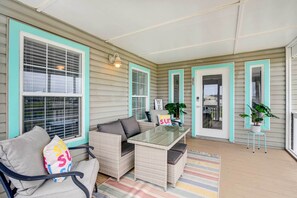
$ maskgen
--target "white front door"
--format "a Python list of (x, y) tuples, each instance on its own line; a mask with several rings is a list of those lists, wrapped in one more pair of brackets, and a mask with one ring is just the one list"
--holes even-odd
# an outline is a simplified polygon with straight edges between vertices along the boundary
[(230, 116), (229, 107), (230, 103), (229, 76), (229, 68), (217, 68), (213, 69), (207, 69), (197, 70), (195, 74), (196, 112), (196, 131), (198, 136), (204, 136), (216, 138), (229, 139), (229, 114)]

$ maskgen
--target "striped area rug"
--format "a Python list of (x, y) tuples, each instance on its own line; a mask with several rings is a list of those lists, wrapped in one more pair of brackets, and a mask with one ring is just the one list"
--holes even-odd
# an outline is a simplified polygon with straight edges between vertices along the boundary
[(218, 198), (219, 196), (220, 165), (221, 161), (220, 156), (207, 154), (208, 153), (202, 153), (195, 151), (188, 151), (188, 158), (186, 168), (185, 166), (184, 174), (178, 181), (175, 188), (170, 185), (169, 184), (166, 192), (160, 187), (140, 180), (134, 181), (134, 175), (133, 170), (129, 172), (121, 178), (120, 182), (118, 182), (114, 179), (110, 178), (106, 181), (100, 185), (98, 185), (98, 191), (112, 198), (130, 198), (134, 197), (139, 198), (178, 198), (182, 197), (187, 198)]

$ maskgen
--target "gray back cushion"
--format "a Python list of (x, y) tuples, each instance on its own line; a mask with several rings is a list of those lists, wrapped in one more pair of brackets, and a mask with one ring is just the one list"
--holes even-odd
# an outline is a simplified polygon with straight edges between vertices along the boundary
[(168, 111), (166, 110), (151, 110), (150, 113), (151, 113), (151, 117), (152, 123), (154, 123), (158, 124), (158, 115), (167, 115), (168, 113)]
[(140, 133), (140, 128), (138, 123), (135, 117), (132, 116), (132, 117), (124, 119), (120, 119), (122, 125), (126, 134), (127, 138), (128, 138)]
[(98, 124), (97, 127), (99, 132), (102, 132), (114, 134), (121, 135), (122, 141), (126, 141), (127, 139), (126, 135), (120, 121), (118, 119), (117, 121), (109, 122), (111, 123)]
[[(44, 175), (48, 174), (44, 167), (43, 154), (43, 148), (50, 142), (50, 138), (45, 130), (41, 127), (35, 126), (31, 131), (27, 132), (20, 136), (12, 139), (5, 140), (0, 142), (0, 161), (7, 167), (11, 170), (15, 172), (20, 174), (29, 176)], [(10, 179), (13, 184), (18, 190), (19, 194), (27, 195), (31, 195), (45, 180), (33, 181), (21, 181), (10, 178)]]

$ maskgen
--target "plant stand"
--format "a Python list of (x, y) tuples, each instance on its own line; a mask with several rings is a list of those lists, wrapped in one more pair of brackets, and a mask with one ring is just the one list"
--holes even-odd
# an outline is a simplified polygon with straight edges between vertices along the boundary
[(267, 153), (266, 137), (266, 132), (255, 132), (249, 131), (248, 134), (248, 138), (247, 149), (249, 149), (249, 146), (250, 136), (254, 137), (253, 138), (253, 153), (255, 153), (255, 146), (256, 136), (258, 136), (258, 151), (260, 148), (260, 137), (263, 136), (264, 136), (264, 145), (265, 153)]

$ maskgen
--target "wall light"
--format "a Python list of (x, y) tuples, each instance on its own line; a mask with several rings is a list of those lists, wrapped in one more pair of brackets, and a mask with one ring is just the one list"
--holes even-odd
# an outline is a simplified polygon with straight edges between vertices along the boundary
[(116, 68), (120, 68), (121, 64), (121, 59), (118, 53), (113, 54), (115, 55), (109, 55), (109, 62), (115, 66)]

